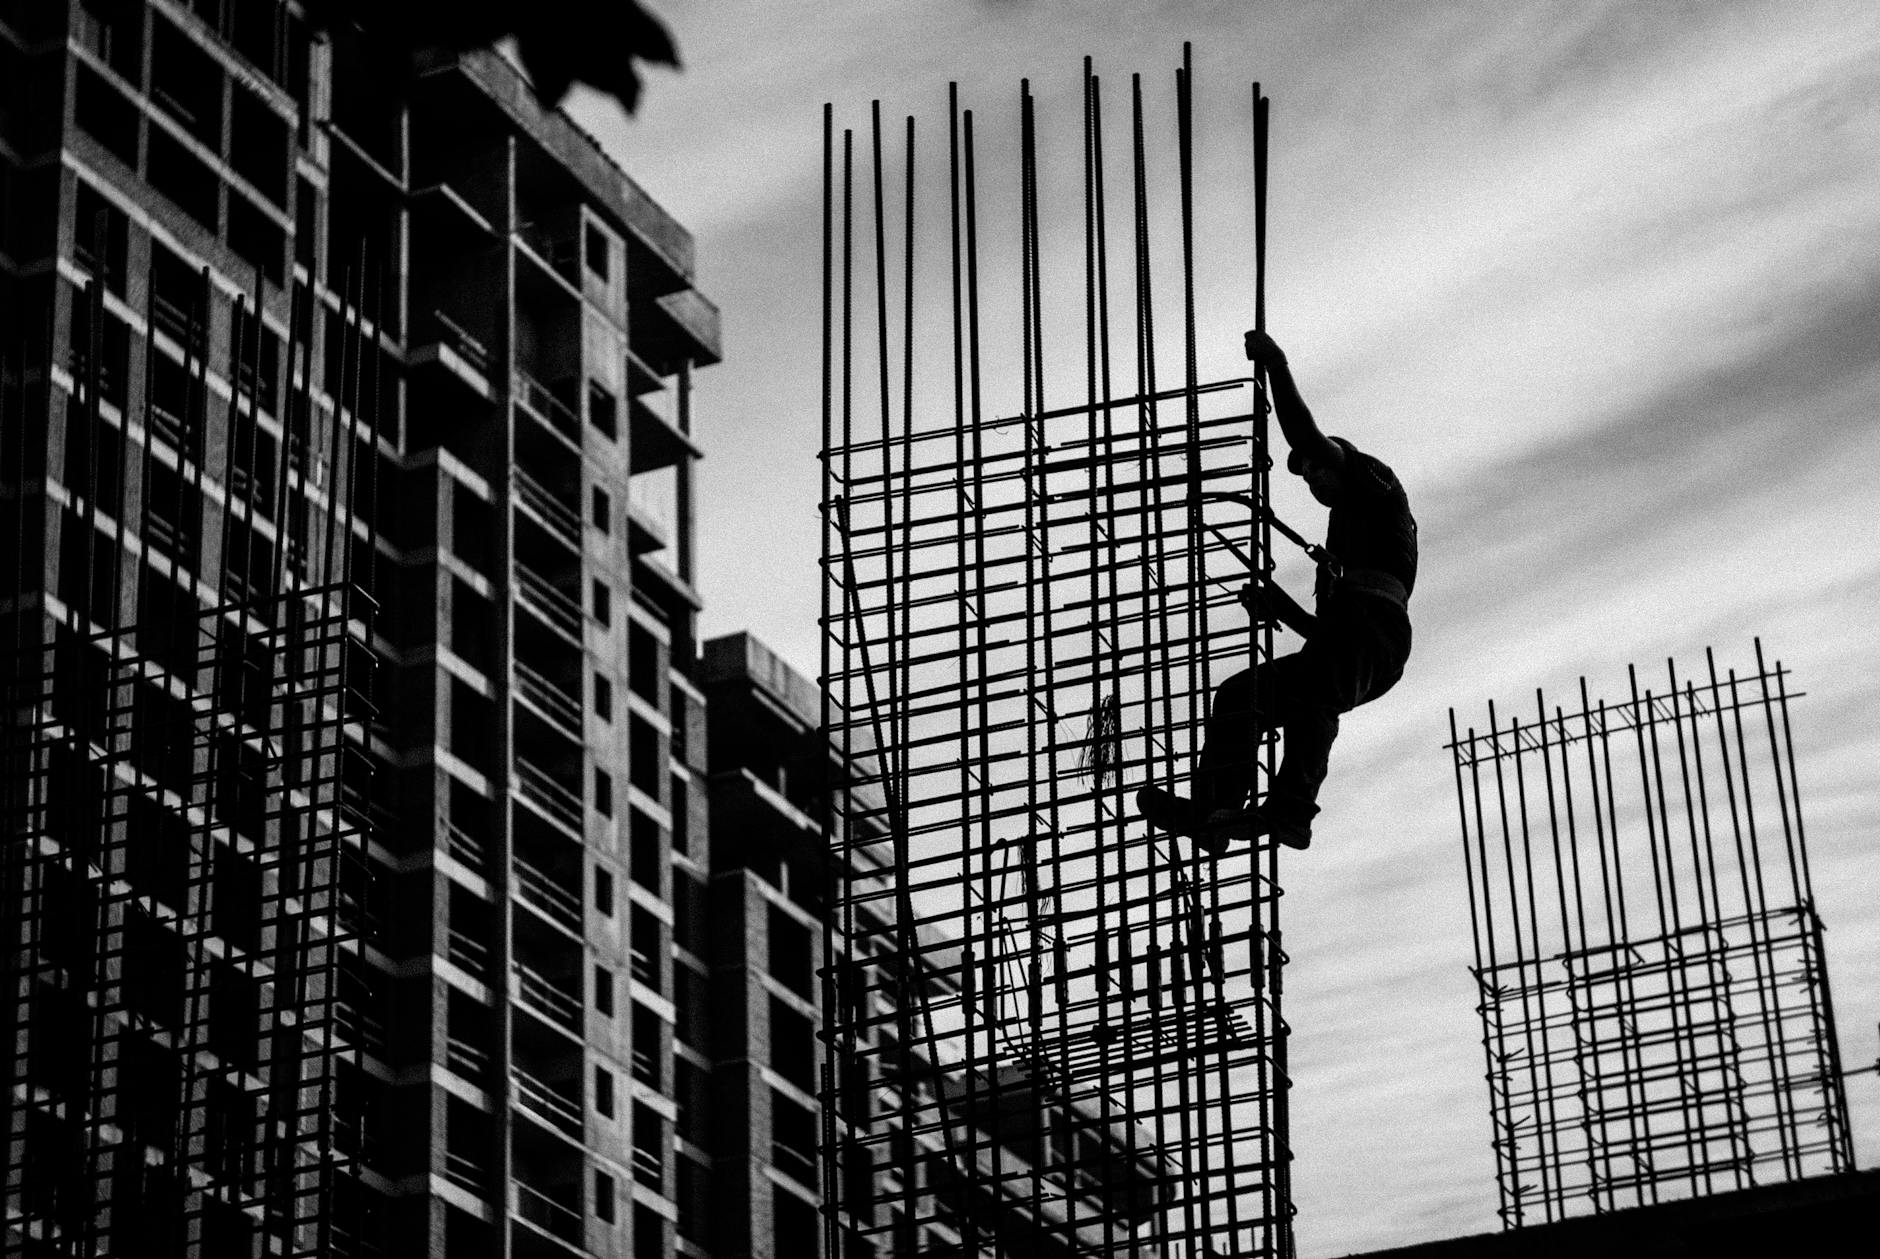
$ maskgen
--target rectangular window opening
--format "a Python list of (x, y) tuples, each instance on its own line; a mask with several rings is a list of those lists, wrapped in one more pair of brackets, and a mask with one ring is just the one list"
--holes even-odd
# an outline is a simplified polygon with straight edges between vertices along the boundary
[[(663, 1118), (646, 1103), (635, 1101), (633, 1109), (632, 1153), (636, 1179), (643, 1185), (656, 1192), (663, 1192), (664, 1153), (667, 1145)], [(814, 1253), (813, 1251), (781, 1253)]]
[(636, 714), (630, 717), (628, 745), (630, 782), (656, 801), (659, 797), (662, 784), (660, 769), (660, 740), (658, 731), (652, 724)]
[(597, 1013), (611, 1019), (614, 1015), (614, 987), (612, 970), (597, 964), (594, 967), (594, 1002)]
[(595, 1107), (598, 1113), (607, 1118), (614, 1118), (615, 1112), (614, 1075), (604, 1065), (597, 1063), (594, 1068), (594, 1091)]
[(128, 236), (128, 216), (87, 183), (80, 181), (77, 185), (74, 258), (77, 263), (103, 282), (108, 291), (122, 297), (126, 291)]
[(665, 1259), (667, 1252), (665, 1242), (665, 1220), (660, 1214), (643, 1204), (636, 1203), (634, 1207), (634, 1228), (633, 1249), (634, 1259)]
[(594, 1172), (594, 1204), (596, 1218), (607, 1224), (614, 1224), (616, 1220), (616, 1210), (614, 1184), (612, 1177), (597, 1168)]
[(634, 979), (650, 988), (659, 989), (663, 980), (660, 920), (641, 906), (633, 905), (630, 910), (630, 957), (631, 973)]
[(618, 405), (614, 394), (598, 383), (590, 380), (588, 384), (588, 411), (591, 425), (609, 440), (617, 439), (618, 425), (617, 419)]
[(660, 825), (652, 816), (634, 807), (629, 816), (630, 871), (633, 881), (657, 894), (661, 892), (663, 867), (666, 863)]
[(628, 685), (631, 690), (657, 707), (659, 703), (660, 660), (659, 641), (653, 633), (638, 621), (630, 621), (628, 629)]
[(777, 904), (771, 902), (768, 907), (769, 969), (772, 976), (792, 991), (806, 998), (812, 998), (814, 985), (813, 944), (810, 930)]
[(605, 234), (595, 225), (590, 223), (585, 225), (584, 240), (584, 254), (586, 267), (598, 280), (607, 281), (610, 274), (609, 243)]
[(633, 1078), (656, 1089), (662, 1085), (662, 1021), (650, 1008), (634, 1003), (631, 1036), (631, 1063)]
[(771, 1092), (772, 1164), (804, 1185), (814, 1188), (818, 1182), (816, 1160), (817, 1138), (817, 1123), (815, 1113), (774, 1088)]

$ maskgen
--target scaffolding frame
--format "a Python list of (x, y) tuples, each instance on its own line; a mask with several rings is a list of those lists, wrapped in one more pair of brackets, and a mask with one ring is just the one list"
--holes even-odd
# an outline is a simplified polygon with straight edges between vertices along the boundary
[(1634, 666), (1626, 700), (1594, 702), (1582, 677), (1577, 710), (1551, 705), (1537, 688), (1533, 718), (1500, 717), (1491, 702), (1486, 733), (1449, 724), (1467, 874), (1503, 1228), (1852, 1169), (1853, 1157), (1820, 921), (1814, 906), (1788, 709), (1787, 669), (1767, 665), (1758, 639), (1753, 673), (1722, 672), (1707, 648), (1703, 679), (1684, 678), (1669, 659), (1664, 689), (1642, 688)]
[[(311, 326), (327, 303), (302, 281), (290, 286), (286, 368), (262, 358), (261, 283), (231, 303), (224, 417), (212, 416), (208, 356), (213, 280), (204, 267), (188, 307), (159, 309), (153, 261), (141, 323), (108, 308), (99, 276), (77, 293), (70, 367), (50, 361), (57, 336), (45, 334), (46, 359), (0, 388), (0, 435), (16, 539), (60, 478), (62, 526), (57, 592), (28, 579), (34, 558), (19, 555), (9, 602), (0, 806), (0, 894), (10, 924), (0, 968), (8, 1097), (3, 1254), (241, 1254), (262, 1235), (269, 1254), (317, 1257), (357, 1254), (364, 1243), (351, 1182), (360, 1116), (338, 1085), (340, 1063), (355, 1058), (366, 1015), (346, 995), (346, 954), (356, 951), (370, 900), (369, 838), (374, 598), (352, 579), (355, 545), (369, 558), (377, 542), (376, 475), (360, 451), (376, 412), (377, 382), (366, 383), (362, 266), (332, 303), (339, 322), (337, 403), (314, 405)], [(158, 331), (181, 345), (185, 395), (157, 406)], [(129, 367), (105, 335), (144, 339), (142, 400), (106, 375)], [(65, 395), (63, 471), (29, 450), (29, 434), (55, 431), (55, 398)], [(271, 467), (259, 456), (265, 427), (279, 454)]]
[[(1259, 378), (1200, 382), (1196, 351), (1192, 69), (1186, 52), (1176, 75), (1184, 370), (1178, 386), (1160, 385), (1142, 79), (1132, 76), (1129, 131), (1134, 321), (1112, 320), (1101, 82), (1086, 58), (1083, 78), (1084, 398), (1047, 407), (1038, 128), (1029, 82), (1019, 92), (1019, 410), (994, 413), (982, 371), (981, 230), (973, 112), (949, 91), (948, 153), (952, 402), (929, 417), (915, 403), (916, 120), (905, 127), (900, 392), (893, 390), (882, 118), (876, 101), (870, 129), (877, 416), (856, 393), (857, 330), (855, 133), (824, 117), (822, 724), (843, 778), (828, 792), (830, 851), (823, 977), (822, 1152), (826, 1253), (1078, 1254), (1292, 1255), (1277, 849), (1265, 844), (1212, 861), (1145, 825), (1132, 802), (1139, 785), (1185, 783), (1214, 688), (1231, 673), (1273, 657), (1273, 623), (1246, 623), (1235, 589), (1272, 571), (1267, 398)], [(1252, 86), (1254, 324), (1263, 325), (1267, 100)], [(1117, 388), (1112, 333), (1133, 339), (1134, 389)], [(1274, 770), (1274, 741), (1263, 740), (1255, 772), (1262, 789)]]

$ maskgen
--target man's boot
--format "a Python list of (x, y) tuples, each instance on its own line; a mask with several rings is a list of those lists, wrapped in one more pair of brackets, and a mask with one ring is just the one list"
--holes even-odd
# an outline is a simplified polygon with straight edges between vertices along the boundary
[(1312, 832), (1311, 823), (1319, 810), (1314, 802), (1283, 791), (1269, 791), (1267, 797), (1252, 812), (1252, 835), (1266, 834), (1279, 844), (1303, 851), (1309, 846)]
[(1141, 815), (1155, 828), (1185, 837), (1195, 838), (1198, 832), (1206, 829), (1210, 811), (1206, 806), (1172, 792), (1153, 786), (1145, 786), (1137, 792), (1136, 802)]
[(1261, 832), (1254, 826), (1259, 811), (1210, 806), (1156, 787), (1143, 787), (1137, 794), (1138, 809), (1147, 821), (1158, 829), (1193, 840), (1202, 850), (1215, 857), (1221, 856), (1236, 839), (1249, 839)]
[(1270, 792), (1261, 804), (1246, 810), (1214, 809), (1205, 822), (1191, 832), (1197, 846), (1212, 856), (1219, 857), (1235, 842), (1251, 842), (1268, 835), (1276, 843), (1299, 850), (1308, 849), (1311, 838), (1311, 821), (1318, 811), (1315, 803), (1281, 792)]

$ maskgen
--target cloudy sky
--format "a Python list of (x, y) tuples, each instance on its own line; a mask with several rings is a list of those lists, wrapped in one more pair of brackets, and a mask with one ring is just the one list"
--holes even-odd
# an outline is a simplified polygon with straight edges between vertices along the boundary
[[(1258, 78), (1274, 100), (1268, 319), (1323, 424), (1389, 459), (1408, 485), (1423, 528), (1415, 655), (1406, 681), (1385, 701), (1346, 720), (1312, 853), (1291, 865), (1287, 900), (1300, 1253), (1315, 1258), (1494, 1228), (1494, 1191), (1459, 839), (1444, 741), (1449, 706), (1480, 724), (1487, 699), (1526, 710), (1536, 685), (1619, 693), (1627, 661), (1698, 660), (1705, 645), (1747, 667), (1755, 634), (1798, 674), (1797, 753), (1845, 1058), (1872, 1062), (1880, 1003), (1880, 496), (1880, 11), (1870, 0), (1603, 3), (1056, 0), (663, 0), (688, 69), (654, 78), (637, 120), (586, 99), (575, 110), (629, 172), (697, 235), (701, 286), (724, 310), (726, 360), (701, 381), (700, 579), (708, 634), (749, 628), (810, 675), (816, 671), (821, 105), (859, 129), (877, 97), (894, 129), (912, 112), (942, 144), (948, 81), (985, 117), (985, 181), (997, 184), (1019, 78), (1031, 77), (1050, 144), (1074, 165), (1081, 55), (1118, 87), (1136, 70), (1161, 108), (1184, 40), (1193, 40), (1199, 87), (1202, 377), (1240, 375), (1239, 332), (1252, 321), (1244, 238), (1246, 84)], [(1880, 1076), (1850, 1080), (1859, 1164), (1880, 1162)], [(1075, 200), (1045, 211), (1048, 289), (1080, 247)], [(1278, 510), (1316, 533), (1323, 517), (1289, 485)], [(1019, 404), (1003, 380), (988, 403), (1009, 413)], [(1163, 125), (1159, 167), (1173, 175), (1172, 131)], [(1281, 576), (1303, 592), (1310, 576), (1295, 562)]]

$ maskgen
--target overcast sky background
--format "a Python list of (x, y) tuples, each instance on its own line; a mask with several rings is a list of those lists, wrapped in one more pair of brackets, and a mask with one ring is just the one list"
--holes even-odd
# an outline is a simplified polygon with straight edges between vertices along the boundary
[[(1751, 667), (1753, 635), (1796, 671), (1795, 727), (1804, 807), (1847, 1065), (1874, 1061), (1880, 1005), (1880, 492), (1880, 8), (1869, 1), (1550, 3), (975, 0), (662, 0), (688, 68), (652, 79), (638, 119), (587, 97), (574, 110), (628, 171), (697, 236), (700, 287), (723, 308), (726, 358), (700, 381), (699, 580), (708, 635), (749, 628), (810, 677), (816, 673), (821, 110), (858, 129), (880, 97), (897, 153), (901, 117), (918, 115), (930, 156), (942, 153), (948, 80), (980, 114), (989, 236), (1008, 227), (1017, 80), (1030, 75), (1061, 176), (1076, 177), (1081, 55), (1105, 77), (1113, 158), (1123, 152), (1122, 85), (1139, 70), (1152, 105), (1151, 164), (1173, 183), (1172, 76), (1184, 39), (1194, 40), (1200, 129), (1202, 378), (1243, 374), (1238, 335), (1251, 321), (1245, 101), (1254, 78), (1274, 97), (1268, 318), (1321, 422), (1395, 465), (1423, 525), (1415, 657), (1395, 693), (1345, 721), (1313, 850), (1290, 864), (1286, 904), (1299, 1248), (1312, 1259), (1497, 1227), (1460, 846), (1445, 737), (1447, 708), (1481, 725), (1487, 700), (1526, 712), (1536, 685), (1620, 694), (1629, 660), (1660, 676), (1665, 656)], [(1081, 318), (1076, 185), (1045, 207), (1047, 291)], [(1849, 1081), (1859, 1165), (1880, 1161), (1880, 1076)], [(916, 384), (944, 402), (946, 334), (937, 323)], [(1318, 535), (1324, 518), (1291, 483), (1275, 490), (1280, 514)], [(989, 407), (1017, 410), (1014, 374), (988, 384)], [(1310, 573), (1290, 560), (1281, 577), (1303, 594)], [(1119, 249), (1115, 301), (1128, 293)]]

